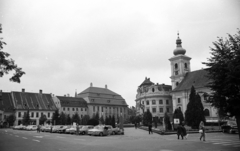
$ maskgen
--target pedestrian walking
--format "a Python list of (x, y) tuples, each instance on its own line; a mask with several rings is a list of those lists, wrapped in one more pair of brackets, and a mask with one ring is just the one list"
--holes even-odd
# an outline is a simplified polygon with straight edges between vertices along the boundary
[(199, 125), (200, 141), (201, 141), (202, 137), (204, 142), (205, 140), (205, 129), (203, 121), (201, 121)]
[(182, 124), (182, 130), (183, 138), (187, 139), (188, 135), (185, 127), (184, 128), (184, 124)]
[(40, 125), (38, 125), (37, 128), (37, 133), (40, 133)]
[(148, 127), (149, 130), (149, 134), (153, 134), (152, 127), (152, 123), (150, 121)]
[(137, 129), (138, 125), (137, 126), (137, 122), (135, 122), (135, 129)]
[(177, 135), (179, 140), (179, 137), (180, 135), (183, 140), (183, 129), (181, 124), (179, 124), (177, 128)]

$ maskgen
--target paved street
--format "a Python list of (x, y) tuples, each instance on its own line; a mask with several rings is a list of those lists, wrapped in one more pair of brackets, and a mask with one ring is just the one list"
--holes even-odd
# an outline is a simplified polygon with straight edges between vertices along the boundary
[(207, 134), (206, 142), (199, 141), (199, 134), (190, 134), (187, 140), (177, 140), (176, 135), (161, 135), (157, 134), (149, 135), (148, 132), (140, 129), (135, 130), (134, 128), (125, 128), (125, 135), (118, 135), (101, 137), (85, 136), (80, 136), (65, 134), (41, 133), (30, 131), (24, 131), (8, 129), (0, 129), (0, 150), (3, 151), (80, 151), (78, 150), (85, 151), (201, 151), (205, 150), (214, 151), (224, 150), (229, 151), (240, 151), (240, 142), (237, 134), (210, 133)]

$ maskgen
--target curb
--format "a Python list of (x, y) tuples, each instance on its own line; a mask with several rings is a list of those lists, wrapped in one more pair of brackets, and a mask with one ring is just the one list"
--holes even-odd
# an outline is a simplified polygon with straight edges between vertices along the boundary
[[(152, 129), (153, 132), (161, 135), (168, 135), (177, 134), (177, 132), (175, 131), (168, 132), (161, 130)], [(206, 133), (214, 133), (223, 132), (220, 130), (210, 130), (206, 131)], [(188, 134), (199, 133), (199, 131), (187, 131)], [(148, 131), (148, 128), (144, 127), (139, 127), (140, 129)]]

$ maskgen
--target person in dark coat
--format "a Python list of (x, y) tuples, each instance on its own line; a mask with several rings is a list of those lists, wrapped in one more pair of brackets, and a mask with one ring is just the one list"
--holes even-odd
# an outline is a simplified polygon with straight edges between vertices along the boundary
[(149, 132), (149, 134), (153, 134), (152, 127), (152, 123), (150, 122), (148, 126)]
[(200, 137), (200, 141), (203, 137), (203, 141), (205, 141), (205, 129), (203, 121), (201, 121), (199, 125), (199, 130), (201, 130), (201, 131), (200, 135), (201, 133)]
[(79, 135), (79, 125), (77, 123), (76, 131), (76, 135)]
[(183, 129), (181, 124), (179, 124), (177, 128), (177, 135), (179, 140), (179, 136), (181, 136), (183, 140)]

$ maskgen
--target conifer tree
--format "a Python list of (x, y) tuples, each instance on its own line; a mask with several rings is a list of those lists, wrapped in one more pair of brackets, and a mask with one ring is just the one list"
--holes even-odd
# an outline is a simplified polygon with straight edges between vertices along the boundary
[(189, 98), (189, 103), (187, 105), (187, 109), (185, 113), (185, 121), (188, 126), (191, 126), (191, 128), (196, 129), (198, 128), (199, 124), (201, 121), (205, 122), (205, 118), (204, 114), (203, 107), (200, 96), (197, 94), (196, 93), (194, 86), (191, 87), (191, 92)]
[(29, 108), (25, 114), (24, 112), (24, 116), (22, 121), (23, 123), (23, 125), (29, 125), (31, 121), (29, 114)]
[[(176, 108), (173, 115), (173, 119), (179, 119), (181, 125), (184, 121), (184, 117), (182, 112), (180, 108)], [(174, 122), (174, 124), (175, 124), (175, 123)]]

